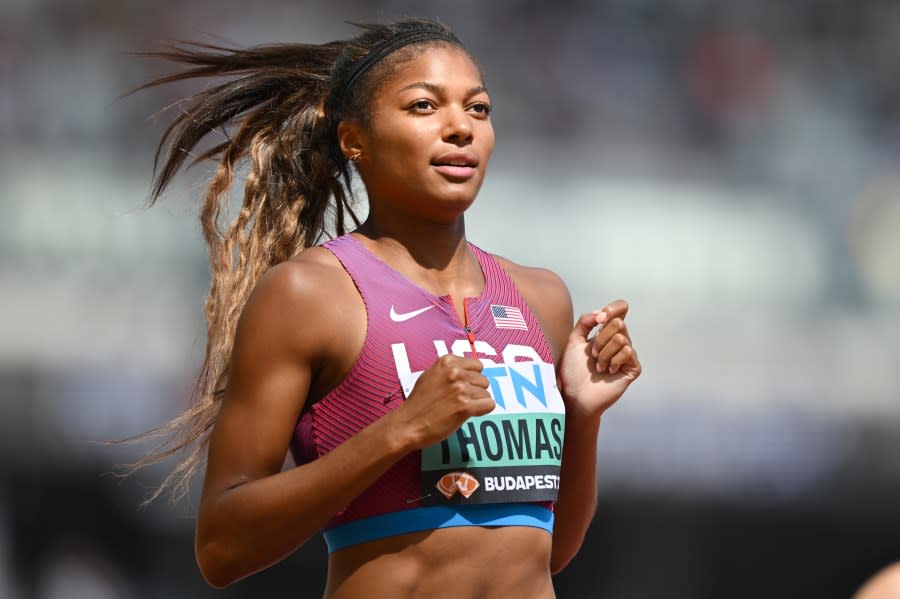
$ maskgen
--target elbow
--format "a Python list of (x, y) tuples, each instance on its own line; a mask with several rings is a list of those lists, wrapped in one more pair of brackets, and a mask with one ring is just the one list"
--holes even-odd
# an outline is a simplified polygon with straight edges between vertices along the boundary
[(552, 555), (550, 562), (550, 571), (551, 575), (555, 575), (562, 571), (571, 561), (575, 557), (575, 552), (564, 556)]
[(550, 571), (551, 575), (556, 575), (562, 571), (569, 562), (555, 562), (551, 561), (550, 566)]
[(559, 535), (554, 535), (554, 542), (551, 551), (549, 563), (549, 567), (551, 575), (555, 575), (564, 570), (580, 551), (584, 538), (583, 534), (573, 538), (564, 539)]
[(225, 544), (212, 540), (206, 540), (202, 541), (198, 538), (195, 548), (195, 556), (200, 572), (207, 584), (216, 589), (222, 589), (229, 586), (244, 577), (238, 574), (234, 565), (236, 561), (232, 551), (229, 551)]

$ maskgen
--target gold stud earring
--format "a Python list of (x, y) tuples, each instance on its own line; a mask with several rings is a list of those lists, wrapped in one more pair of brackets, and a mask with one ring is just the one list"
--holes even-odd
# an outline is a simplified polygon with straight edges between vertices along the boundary
[(361, 152), (356, 152), (348, 158), (349, 161), (354, 163), (354, 165), (358, 163), (361, 157)]

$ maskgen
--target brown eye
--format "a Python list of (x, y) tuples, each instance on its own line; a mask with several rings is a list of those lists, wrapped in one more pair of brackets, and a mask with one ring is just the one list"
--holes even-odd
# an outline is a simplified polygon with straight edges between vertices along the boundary
[(412, 109), (416, 111), (426, 111), (430, 110), (434, 108), (433, 103), (429, 100), (421, 99), (414, 102), (410, 107)]
[(475, 112), (486, 116), (490, 114), (492, 109), (491, 105), (484, 102), (480, 102), (471, 106), (471, 110)]

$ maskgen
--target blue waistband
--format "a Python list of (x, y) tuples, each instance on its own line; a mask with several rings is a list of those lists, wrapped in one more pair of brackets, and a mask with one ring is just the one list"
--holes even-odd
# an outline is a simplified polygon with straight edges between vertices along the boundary
[(525, 503), (462, 505), (425, 507), (388, 513), (348, 523), (323, 531), (323, 535), (327, 544), (329, 553), (357, 544), (385, 537), (418, 531), (461, 526), (527, 526), (540, 528), (552, 533), (554, 518), (553, 512), (543, 506)]

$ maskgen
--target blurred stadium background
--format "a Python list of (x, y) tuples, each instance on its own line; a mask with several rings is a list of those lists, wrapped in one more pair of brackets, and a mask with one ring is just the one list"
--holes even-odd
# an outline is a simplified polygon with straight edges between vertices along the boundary
[(207, 589), (193, 563), (192, 530), (195, 500), (137, 508), (166, 470), (156, 467), (123, 482), (108, 473), (146, 452), (147, 445), (109, 446), (101, 443), (156, 427), (182, 409), (203, 349), (202, 303), (208, 283), (206, 256), (194, 214), (209, 170), (199, 166), (147, 211), (154, 149), (167, 120), (158, 110), (197, 88), (182, 84), (124, 97), (124, 93), (172, 66), (130, 54), (176, 38), (244, 45), (285, 41), (325, 42), (354, 34), (347, 21), (380, 20), (406, 15), (437, 17), (452, 26), (481, 60), (493, 96), (498, 144), (487, 182), (468, 222), (472, 241), (515, 260), (550, 267), (568, 280), (579, 312), (622, 296), (632, 302), (631, 328), (646, 374), (605, 418), (599, 446), (600, 509), (580, 556), (555, 581), (560, 598), (847, 598), (875, 569), (900, 558), (900, 2), (893, 0), (677, 0), (531, 1), (341, 0), (330, 2), (7, 0), (0, 7), (0, 528), (0, 597), (39, 598), (320, 596), (324, 582), (325, 546), (318, 538), (284, 562), (221, 593)]

